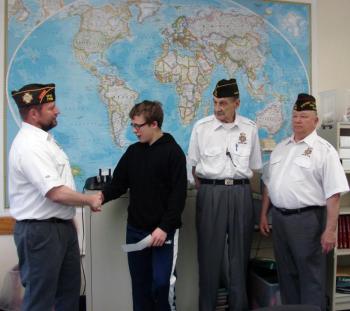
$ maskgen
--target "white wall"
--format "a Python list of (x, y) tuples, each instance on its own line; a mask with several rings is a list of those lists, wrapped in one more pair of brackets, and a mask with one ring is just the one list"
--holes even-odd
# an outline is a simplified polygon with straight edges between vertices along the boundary
[(319, 0), (317, 3), (318, 8), (316, 17), (318, 34), (317, 39), (317, 45), (316, 49), (318, 56), (317, 69), (318, 67), (318, 74), (315, 78), (318, 83), (318, 88), (319, 92), (334, 89), (345, 89), (350, 88), (350, 39), (349, 35), (350, 25), (350, 1), (346, 0)]

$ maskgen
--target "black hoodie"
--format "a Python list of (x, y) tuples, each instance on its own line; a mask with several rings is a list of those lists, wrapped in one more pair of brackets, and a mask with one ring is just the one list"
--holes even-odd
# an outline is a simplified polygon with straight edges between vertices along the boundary
[(181, 216), (185, 203), (187, 187), (186, 158), (181, 148), (170, 134), (166, 133), (151, 145), (147, 143), (136, 143), (130, 146), (123, 155), (114, 170), (111, 184), (105, 187), (103, 191), (104, 199), (104, 203), (119, 197), (130, 188), (128, 215), (128, 224), (137, 228), (148, 231), (152, 231), (158, 227), (167, 233), (181, 226)]

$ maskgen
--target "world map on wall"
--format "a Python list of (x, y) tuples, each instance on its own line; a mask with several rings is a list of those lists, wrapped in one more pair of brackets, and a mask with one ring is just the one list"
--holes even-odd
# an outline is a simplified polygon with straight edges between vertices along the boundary
[(218, 80), (236, 78), (239, 86), (241, 103), (239, 113), (257, 122), (263, 150), (268, 150), (275, 144), (290, 134), (290, 111), (298, 93), (310, 91), (311, 58), (310, 53), (310, 6), (305, 4), (244, 0), (230, 1), (198, 0), (194, 1), (176, 0), (86, 0), (82, 1), (56, 0), (8, 0), (8, 58), (7, 91), (9, 104), (7, 114), (7, 149), (19, 129), (20, 120), (15, 104), (9, 95), (11, 90), (18, 89), (28, 83), (56, 83), (56, 103), (61, 113), (58, 118), (58, 125), (52, 132), (70, 158), (78, 190), (82, 190), (86, 178), (97, 174), (99, 168), (114, 168), (127, 146), (136, 141), (129, 124), (128, 113), (134, 104), (146, 99), (161, 101), (165, 112), (163, 130), (172, 134), (186, 153), (193, 123), (212, 112), (212, 92)]

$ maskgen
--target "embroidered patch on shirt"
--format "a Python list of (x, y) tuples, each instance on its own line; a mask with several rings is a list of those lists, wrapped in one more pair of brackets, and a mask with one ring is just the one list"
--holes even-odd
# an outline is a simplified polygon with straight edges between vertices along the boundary
[(239, 138), (239, 143), (241, 144), (245, 144), (247, 143), (247, 139), (246, 134), (247, 133), (241, 132)]
[(306, 149), (305, 149), (303, 154), (302, 155), (309, 157), (310, 157), (311, 154), (313, 150), (313, 148), (309, 147)]

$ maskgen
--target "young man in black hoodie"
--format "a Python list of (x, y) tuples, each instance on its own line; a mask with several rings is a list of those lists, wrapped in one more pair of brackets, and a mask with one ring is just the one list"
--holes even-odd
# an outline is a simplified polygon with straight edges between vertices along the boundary
[(170, 134), (162, 132), (163, 112), (160, 102), (144, 101), (133, 107), (129, 114), (133, 130), (139, 141), (129, 147), (120, 160), (113, 173), (112, 183), (103, 190), (104, 203), (119, 197), (129, 189), (129, 201), (127, 227), (126, 242), (130, 244), (138, 242), (150, 234), (151, 240), (149, 247), (143, 250), (128, 253), (128, 261), (132, 284), (133, 311), (162, 311), (175, 310), (175, 268), (178, 246), (178, 234), (181, 223), (181, 215), (184, 208), (187, 188), (186, 158), (181, 148)]

